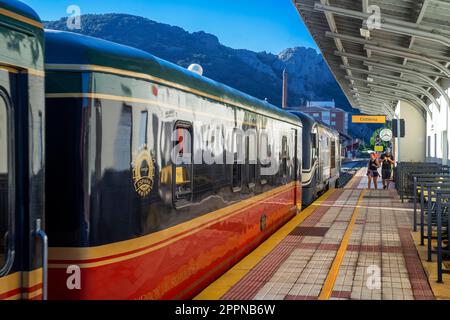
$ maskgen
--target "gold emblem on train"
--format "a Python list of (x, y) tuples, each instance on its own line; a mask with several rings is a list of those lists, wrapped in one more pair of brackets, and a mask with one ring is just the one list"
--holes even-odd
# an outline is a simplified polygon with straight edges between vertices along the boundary
[(134, 186), (137, 193), (142, 197), (148, 196), (153, 188), (154, 183), (155, 169), (155, 165), (153, 157), (145, 145), (139, 152), (134, 160), (132, 164), (133, 172), (133, 176)]

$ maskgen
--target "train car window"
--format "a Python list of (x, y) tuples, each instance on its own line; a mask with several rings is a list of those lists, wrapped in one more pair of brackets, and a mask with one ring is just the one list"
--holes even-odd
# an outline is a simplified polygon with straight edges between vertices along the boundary
[(193, 197), (193, 131), (191, 123), (178, 122), (175, 127), (177, 137), (177, 141), (175, 141), (175, 146), (177, 154), (177, 161), (174, 165), (173, 185), (174, 187), (174, 203), (176, 208), (185, 206), (191, 202)]
[(38, 112), (37, 129), (37, 135), (36, 152), (38, 159), (36, 162), (36, 166), (37, 164), (41, 169), (43, 167), (45, 159), (44, 158), (44, 123), (42, 110)]
[(331, 169), (335, 169), (336, 167), (336, 143), (337, 142), (333, 141), (331, 143), (331, 152), (330, 150), (331, 156)]
[(243, 180), (242, 178), (243, 168), (242, 148), (243, 138), (241, 134), (236, 131), (233, 134), (233, 157), (234, 161), (232, 167), (232, 186), (233, 192), (240, 192), (242, 188), (242, 184)]
[(143, 146), (148, 144), (148, 111), (143, 111), (141, 112), (140, 123), (140, 131), (139, 135), (140, 139), (140, 146)]
[(255, 187), (256, 183), (257, 170), (256, 149), (256, 142), (251, 140), (249, 136), (247, 136), (246, 139), (246, 163), (248, 175), (248, 186), (251, 188)]
[(317, 142), (317, 134), (313, 133), (311, 133), (311, 146), (312, 152), (311, 150), (312, 158), (313, 159), (317, 158), (318, 154), (317, 153), (317, 147), (318, 149)]
[(311, 136), (311, 146), (313, 149), (317, 149), (317, 135), (314, 133), (312, 133)]
[(9, 242), (11, 238), (9, 234), (13, 218), (12, 214), (13, 201), (14, 197), (13, 193), (14, 187), (14, 175), (12, 171), (12, 166), (13, 152), (11, 149), (11, 129), (7, 103), (3, 96), (3, 93), (0, 89), (0, 276), (2, 276), (2, 269), (8, 261), (7, 260), (8, 249), (12, 243)]
[(288, 140), (286, 136), (283, 136), (282, 139), (282, 155), (281, 153), (282, 161), (282, 173), (283, 177), (287, 177), (288, 175)]
[[(260, 148), (261, 146), (261, 150), (266, 150), (266, 155), (262, 154), (262, 156), (266, 157), (271, 160), (272, 154), (272, 149), (270, 144), (268, 135), (264, 133), (260, 135), (261, 143)], [(266, 168), (270, 167), (270, 163), (261, 163), (260, 168), (260, 184), (265, 186), (268, 182), (268, 177), (263, 175), (262, 176), (261, 170), (262, 168)]]

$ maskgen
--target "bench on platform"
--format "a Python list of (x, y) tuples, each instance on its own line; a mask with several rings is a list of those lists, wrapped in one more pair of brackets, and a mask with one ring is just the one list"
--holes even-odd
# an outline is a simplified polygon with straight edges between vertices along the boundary
[(414, 175), (425, 174), (433, 174), (437, 175), (444, 174), (442, 175), (450, 174), (450, 167), (446, 166), (436, 163), (422, 163), (404, 162), (397, 165), (395, 172), (395, 179), (396, 187), (403, 203), (405, 199), (413, 199), (415, 192), (413, 177)]
[[(438, 176), (433, 174), (428, 176), (422, 174), (414, 176), (414, 228), (415, 232), (419, 223), (420, 227), (420, 244), (425, 246), (425, 238), (427, 241), (427, 261), (431, 263), (433, 254), (437, 254), (438, 282), (442, 282), (442, 273), (450, 273), (450, 270), (443, 268), (443, 262), (449, 255), (448, 245), (450, 225), (449, 214), (450, 200), (450, 177), (447, 175)], [(420, 220), (417, 224), (417, 198), (420, 199)], [(436, 241), (436, 246), (433, 246), (433, 241)], [(425, 233), (425, 226), (426, 228), (426, 236)]]
[(424, 195), (428, 192), (424, 187), (426, 183), (450, 183), (450, 174), (412, 174), (413, 182), (413, 190), (416, 190), (413, 194), (414, 213), (413, 218), (413, 227), (414, 231), (417, 231), (417, 226), (422, 224), (417, 222), (417, 218), (418, 200), (420, 199), (422, 204), (423, 199), (420, 195)]
[[(449, 244), (449, 239), (450, 221), (449, 217), (450, 205), (450, 190), (437, 190), (436, 193), (436, 198), (437, 228), (437, 264), (438, 282), (443, 282), (443, 273), (450, 274), (450, 269), (443, 266), (444, 254), (447, 259), (450, 255)], [(444, 228), (447, 231), (444, 234)], [(446, 244), (444, 247), (444, 242)]]

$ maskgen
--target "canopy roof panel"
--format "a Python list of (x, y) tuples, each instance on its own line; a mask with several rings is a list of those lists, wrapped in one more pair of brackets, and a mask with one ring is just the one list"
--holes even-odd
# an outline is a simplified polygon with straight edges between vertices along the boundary
[(384, 113), (389, 116), (393, 116), (393, 108), (399, 100), (405, 100), (433, 116), (428, 105), (437, 102), (436, 97), (442, 95), (449, 106), (450, 100), (441, 85), (441, 80), (450, 77), (450, 0), (294, 0), (298, 11), (323, 54), (336, 79), (354, 108), (358, 108), (365, 113)]

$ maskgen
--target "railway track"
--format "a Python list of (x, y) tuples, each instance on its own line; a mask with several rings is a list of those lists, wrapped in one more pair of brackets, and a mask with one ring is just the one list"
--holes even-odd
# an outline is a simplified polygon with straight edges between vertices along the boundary
[(341, 174), (339, 179), (337, 183), (337, 187), (340, 188), (344, 188), (356, 173), (358, 170), (366, 166), (366, 160), (357, 160), (343, 165)]

